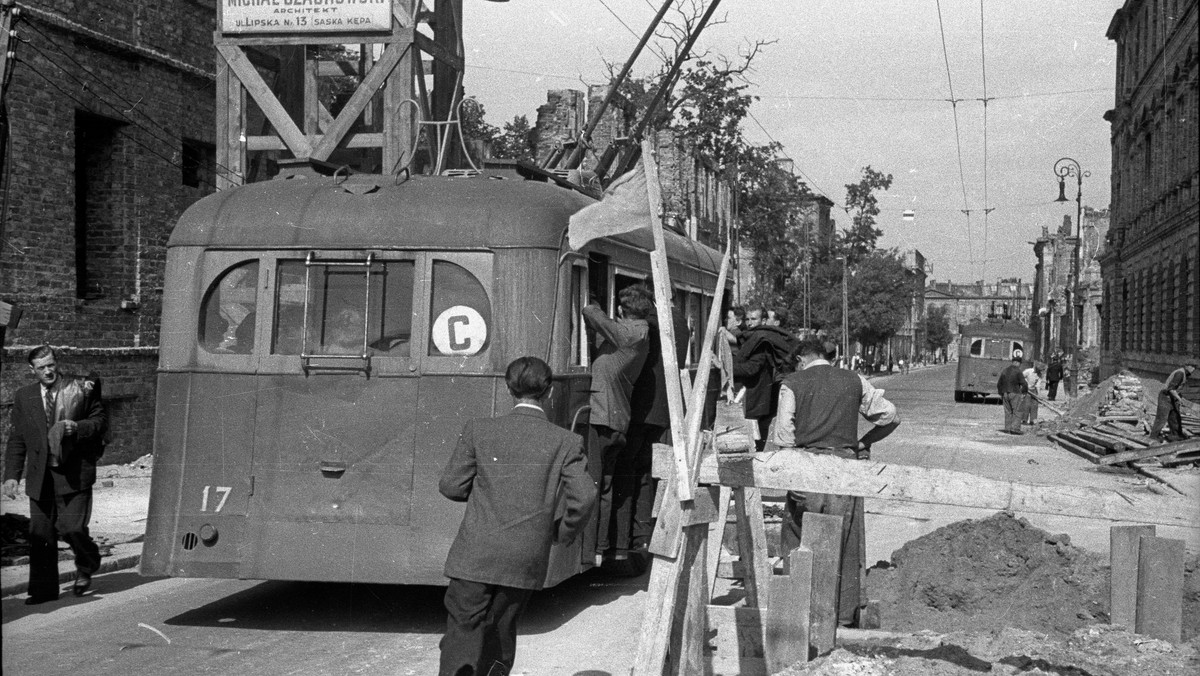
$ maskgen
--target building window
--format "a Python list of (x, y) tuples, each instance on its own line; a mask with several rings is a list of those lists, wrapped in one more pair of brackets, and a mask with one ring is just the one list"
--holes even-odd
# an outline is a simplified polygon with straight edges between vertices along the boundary
[(75, 111), (75, 254), (76, 294), (78, 298), (92, 299), (124, 293), (124, 285), (133, 286), (131, 277), (125, 274), (126, 240), (124, 227), (126, 220), (123, 187), (127, 163), (123, 155), (122, 137), (119, 132), (123, 123), (83, 111)]
[(181, 149), (181, 181), (184, 186), (210, 189), (215, 188), (215, 145), (191, 139), (183, 139)]

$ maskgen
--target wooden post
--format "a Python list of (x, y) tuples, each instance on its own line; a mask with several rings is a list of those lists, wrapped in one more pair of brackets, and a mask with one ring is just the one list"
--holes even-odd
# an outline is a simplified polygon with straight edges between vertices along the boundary
[(1138, 559), (1138, 589), (1135, 628), (1137, 633), (1176, 643), (1181, 641), (1184, 568), (1184, 541), (1150, 536), (1141, 536)]
[(774, 674), (787, 668), (799, 661), (807, 661), (811, 653), (810, 619), (814, 593), (814, 553), (802, 546), (789, 553), (787, 560), (787, 570), (785, 575), (772, 575), (768, 577), (770, 593), (765, 616), (764, 654), (768, 673)]
[[(663, 369), (666, 374), (679, 373), (679, 366), (675, 351), (674, 330), (670, 300), (672, 293), (669, 268), (661, 218), (661, 196), (656, 159), (652, 142), (646, 139), (643, 143), (643, 158), (651, 220), (651, 228), (655, 249), (650, 254), (653, 282), (659, 326)], [(676, 500), (689, 501), (693, 497), (691, 476), (687, 456), (688, 443), (684, 433), (683, 394), (678, 378), (666, 377), (665, 381), (674, 452), (675, 469), (673, 480)]]
[(667, 672), (678, 676), (697, 676), (705, 673), (705, 648), (707, 641), (707, 608), (710, 598), (707, 576), (706, 554), (709, 530), (709, 524), (688, 525), (687, 547), (675, 564), (683, 569), (679, 581), (680, 589), (677, 593), (677, 609), (673, 616), (674, 633), (678, 638), (672, 641), (671, 665)]
[(1135, 626), (1138, 582), (1139, 578), (1138, 567), (1140, 540), (1143, 536), (1153, 537), (1155, 533), (1155, 525), (1136, 525), (1134, 526), (1113, 526), (1110, 530), (1110, 624), (1125, 626), (1132, 631)]
[(801, 545), (812, 552), (812, 596), (811, 603), (810, 644), (818, 656), (831, 651), (834, 647), (838, 617), (838, 600), (843, 516), (808, 512), (803, 514), (801, 529)]
[(718, 569), (723, 548), (724, 535), (726, 530), (732, 489), (721, 485), (718, 489), (717, 519), (710, 527), (708, 535), (708, 546), (706, 557), (708, 568), (706, 583), (706, 587), (709, 591), (710, 597), (714, 590), (715, 581), (718, 575)]
[(733, 489), (735, 508), (739, 556), (743, 571), (743, 582), (746, 595), (746, 604), (750, 607), (765, 607), (767, 599), (766, 581), (770, 578), (771, 572), (768, 557), (760, 489), (752, 487), (741, 487)]

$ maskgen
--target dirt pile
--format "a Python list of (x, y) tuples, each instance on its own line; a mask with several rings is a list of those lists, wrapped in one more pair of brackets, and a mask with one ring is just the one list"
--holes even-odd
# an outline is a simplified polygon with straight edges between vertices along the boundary
[(103, 479), (146, 477), (150, 476), (153, 468), (153, 454), (146, 454), (126, 464), (105, 465), (98, 468), (97, 473), (98, 477)]
[(981, 673), (1004, 675), (1027, 674), (1053, 674), (1059, 676), (1192, 676), (1200, 671), (1200, 660), (1195, 645), (1175, 646), (1167, 642), (1146, 638), (1109, 625), (1092, 625), (1076, 630), (1069, 637), (1052, 636), (1026, 630), (1007, 628), (995, 631), (967, 632), (939, 635), (928, 632), (907, 637), (867, 641), (844, 645), (831, 653), (806, 664), (798, 664), (780, 672), (777, 676), (976, 676)]
[(913, 631), (925, 629), (939, 632), (982, 630), (1005, 626), (1065, 635), (1082, 626), (1107, 620), (1108, 578), (1104, 558), (1071, 545), (1067, 534), (1052, 535), (1034, 527), (1025, 520), (1003, 512), (986, 519), (956, 522), (908, 543), (894, 553), (890, 567), (875, 566), (867, 573), (868, 598), (879, 600), (882, 628), (888, 630)]
[(1162, 387), (1162, 383), (1151, 379), (1144, 380), (1128, 371), (1122, 371), (1103, 381), (1090, 392), (1076, 399), (1065, 411), (1065, 417), (1080, 420), (1094, 416), (1125, 416), (1152, 420), (1155, 410), (1157, 393)]

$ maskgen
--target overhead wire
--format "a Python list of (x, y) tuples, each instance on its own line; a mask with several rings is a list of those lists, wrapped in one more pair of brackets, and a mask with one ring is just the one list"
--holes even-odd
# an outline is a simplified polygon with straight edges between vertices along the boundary
[(980, 0), (980, 35), (982, 86), (983, 96), (981, 100), (983, 104), (983, 199), (983, 248), (982, 252), (983, 278), (986, 279), (986, 271), (988, 240), (988, 216), (991, 210), (988, 199), (988, 104), (989, 100), (987, 92), (985, 27), (984, 20), (984, 0)]
[(940, 0), (936, 0), (939, 27), (950, 96), (948, 100), (952, 106), (958, 162), (963, 199), (963, 212), (966, 217), (966, 222), (968, 238), (968, 253), (970, 257), (974, 256), (971, 230), (970, 211), (968, 205), (965, 182), (965, 174), (963, 166), (960, 129), (957, 108), (958, 101), (954, 95), (951, 71), (949, 62)]
[[(793, 165), (796, 169), (807, 182), (810, 185), (820, 194), (828, 199), (840, 208), (845, 208), (832, 198), (813, 181), (793, 159)], [(770, 133), (751, 111), (747, 109), (747, 114), (750, 118), (768, 138), (773, 144), (782, 146)]]
[[(84, 110), (91, 111), (90, 106), (36, 68), (27, 60), (19, 58), (17, 60), (32, 72), (40, 77), (62, 94), (73, 101)], [(126, 133), (118, 127), (115, 132), (175, 167), (183, 169), (183, 165), (172, 157), (167, 157), (151, 146), (139, 140), (133, 135)], [(216, 188), (215, 182), (202, 177), (199, 179)]]
[[(171, 131), (138, 108), (138, 102), (131, 101), (102, 79), (97, 77), (32, 22), (23, 20), (23, 25), (29, 26), (60, 54), (64, 56), (94, 81), (99, 83), (129, 108), (123, 108), (110, 102), (88, 82), (77, 76), (28, 39), (21, 39), (22, 43), (30, 47), (49, 63), (73, 80), (83, 88), (92, 92), (96, 99), (118, 113), (127, 121), (155, 140), (168, 146), (173, 146), (177, 140)], [(223, 170), (231, 177), (235, 176), (244, 183), (245, 175), (214, 161), (216, 168)], [(157, 130), (149, 129), (141, 124), (128, 113), (136, 110)], [(213, 181), (204, 181), (216, 187)], [(22, 61), (29, 67), (29, 61)]]
[[(609, 6), (605, 0), (598, 0), (603, 7), (636, 39), (640, 40), (642, 36), (635, 31)], [(668, 57), (658, 45), (650, 44), (650, 48), (656, 51), (665, 64), (670, 64), (673, 60)]]

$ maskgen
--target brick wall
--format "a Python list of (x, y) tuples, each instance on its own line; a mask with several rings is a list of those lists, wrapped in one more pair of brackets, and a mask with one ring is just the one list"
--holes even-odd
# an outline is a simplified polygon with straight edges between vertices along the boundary
[[(212, 33), (215, 23), (214, 3), (204, 0), (55, 0), (25, 8), (16, 25), (18, 61), (6, 99), (11, 123), (6, 214), (0, 252), (0, 297), (23, 310), (19, 326), (7, 330), (0, 374), (0, 442), (6, 442), (13, 390), (31, 380), (24, 358), (28, 347), (46, 342), (62, 347), (60, 359), (66, 372), (97, 371), (102, 377), (110, 411), (112, 439), (106, 459), (124, 462), (152, 450), (155, 375), (166, 241), (181, 211), (213, 188), (182, 186), (181, 152), (183, 138), (213, 143), (214, 98)], [(86, 241), (88, 286), (79, 294), (76, 243)], [(86, 224), (77, 238), (77, 205)]]

